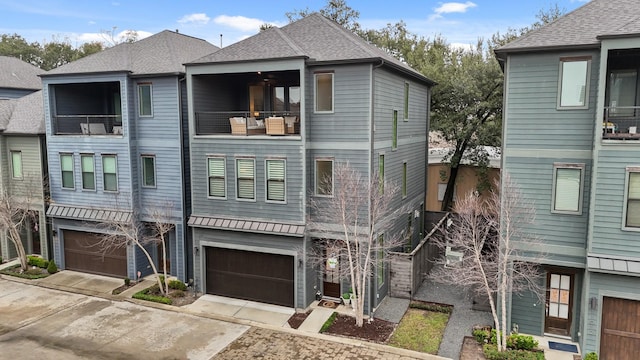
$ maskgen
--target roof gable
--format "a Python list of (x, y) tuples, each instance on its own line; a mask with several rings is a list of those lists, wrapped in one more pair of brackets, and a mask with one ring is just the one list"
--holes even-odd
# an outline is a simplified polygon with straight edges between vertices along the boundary
[(45, 134), (45, 129), (42, 92), (41, 90), (17, 99), (4, 100), (0, 101), (0, 130), (5, 134)]
[(17, 58), (5, 56), (0, 56), (0, 88), (26, 89), (29, 90), (38, 90), (42, 88), (41, 81), (38, 76), (46, 71), (39, 68)]
[(183, 64), (206, 54), (217, 51), (219, 48), (201, 39), (166, 30), (147, 38), (131, 43), (123, 43), (48, 71), (44, 76), (68, 74), (107, 72), (128, 72), (134, 75), (167, 74), (184, 72)]

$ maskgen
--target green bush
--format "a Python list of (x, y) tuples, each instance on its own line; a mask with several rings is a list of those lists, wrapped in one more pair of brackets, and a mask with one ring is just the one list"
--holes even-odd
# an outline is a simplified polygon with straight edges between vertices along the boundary
[(185, 297), (185, 292), (183, 290), (177, 289), (170, 294), (171, 297), (178, 298)]
[(322, 326), (319, 332), (321, 333), (326, 332), (329, 328), (334, 322), (338, 314), (337, 312), (333, 312), (332, 314)]
[(130, 286), (131, 279), (127, 277), (125, 277), (124, 280), (124, 285), (128, 287), (129, 286)]
[(49, 274), (45, 273), (38, 269), (30, 269), (23, 273), (18, 272), (21, 265), (16, 265), (6, 269), (0, 270), (0, 274), (8, 275), (26, 279), (36, 279), (43, 278), (49, 276)]
[(0, 264), (2, 264), (4, 262), (2, 257), (0, 255)]
[(47, 268), (46, 268), (48, 273), (50, 274), (54, 274), (58, 272), (58, 270), (57, 265), (56, 265), (54, 260), (52, 259), (53, 260), (49, 261)]
[(165, 279), (164, 275), (158, 275), (158, 277), (160, 281), (160, 283), (165, 284)]
[(538, 347), (538, 343), (532, 336), (515, 333), (507, 336), (507, 347), (511, 349), (520, 350), (532, 350)]
[(45, 269), (48, 267), (49, 263), (48, 261), (40, 257), (31, 255), (27, 255), (28, 261), (28, 265), (33, 266), (34, 266)]
[(158, 290), (158, 285), (154, 285), (150, 287), (135, 293), (132, 297), (136, 299), (144, 300), (171, 305), (172, 304), (172, 300), (166, 297), (158, 295), (154, 295), (150, 294)]
[(478, 343), (483, 344), (487, 342), (488, 342), (490, 335), (489, 336), (489, 331), (485, 329), (476, 329), (474, 330), (473, 330), (472, 334)]
[(483, 347), (483, 351), (485, 356), (487, 360), (545, 360), (544, 353), (545, 352), (539, 351), (513, 350), (507, 350), (500, 352), (498, 351), (496, 346), (492, 344), (485, 344)]
[(187, 288), (186, 284), (179, 280), (170, 280), (168, 284), (168, 287), (171, 289), (186, 291), (187, 289)]
[(419, 302), (411, 302), (410, 305), (411, 308), (414, 308), (428, 311), (437, 312), (448, 314), (452, 313), (453, 307), (449, 305), (431, 303)]
[(587, 360), (598, 360), (598, 356), (597, 353), (593, 352), (591, 352), (587, 354), (584, 359)]

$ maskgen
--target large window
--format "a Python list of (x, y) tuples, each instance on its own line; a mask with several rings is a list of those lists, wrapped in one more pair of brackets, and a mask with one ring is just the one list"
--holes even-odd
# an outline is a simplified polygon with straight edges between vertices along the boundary
[(392, 119), (392, 149), (397, 149), (398, 143), (398, 112), (397, 110), (393, 110)]
[(611, 117), (630, 117), (634, 116), (637, 96), (637, 70), (634, 69), (630, 70), (612, 70), (609, 76), (609, 85), (608, 89), (609, 93), (609, 104), (610, 108), (608, 114)]
[(284, 202), (286, 198), (286, 191), (285, 180), (286, 174), (285, 167), (285, 160), (266, 160), (266, 171), (267, 201), (271, 201)]
[(138, 89), (139, 111), (139, 116), (144, 117), (153, 117), (152, 96), (152, 85), (149, 83), (142, 83), (138, 85)]
[(584, 164), (554, 164), (554, 184), (553, 193), (552, 212), (561, 213), (574, 214), (578, 215), (582, 213), (582, 186), (584, 175)]
[(81, 161), (82, 183), (82, 190), (95, 190), (95, 173), (94, 158), (93, 154), (81, 154)]
[(236, 159), (237, 173), (237, 198), (240, 199), (255, 200), (255, 163), (254, 159)]
[(627, 186), (626, 201), (625, 214), (624, 227), (631, 228), (640, 228), (640, 168), (630, 168), (626, 170), (628, 175), (627, 180)]
[(117, 170), (117, 159), (115, 155), (103, 155), (102, 158), (103, 182), (103, 187), (104, 191), (118, 191)]
[(226, 162), (224, 157), (211, 157), (207, 159), (208, 173), (208, 196), (214, 198), (226, 198)]
[(558, 108), (588, 108), (589, 77), (590, 65), (590, 58), (562, 58), (560, 64), (560, 78), (558, 104)]
[(318, 159), (316, 162), (315, 171), (316, 169), (315, 186), (315, 194), (322, 196), (333, 196), (333, 160), (323, 159), (322, 160)]
[(151, 155), (142, 155), (141, 159), (142, 161), (142, 186), (145, 187), (156, 188), (156, 173), (155, 156)]
[(333, 102), (334, 100), (334, 73), (316, 73), (315, 76), (315, 112), (333, 112), (334, 106)]
[(403, 117), (405, 121), (408, 121), (409, 117), (409, 83), (405, 83), (404, 88), (404, 108)]
[(62, 188), (67, 189), (75, 189), (74, 178), (74, 160), (72, 154), (60, 154), (61, 178), (61, 182)]
[(22, 155), (21, 151), (12, 151), (14, 150), (10, 151), (11, 158), (11, 162), (12, 178), (15, 179), (22, 179), (23, 177)]

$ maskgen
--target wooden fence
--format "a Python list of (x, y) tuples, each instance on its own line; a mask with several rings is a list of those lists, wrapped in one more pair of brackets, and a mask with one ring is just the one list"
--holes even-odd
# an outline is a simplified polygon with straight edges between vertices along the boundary
[(426, 274), (428, 274), (433, 266), (433, 260), (440, 255), (440, 250), (429, 241), (433, 235), (443, 224), (450, 215), (447, 213), (439, 213), (442, 217), (436, 222), (434, 221), (430, 231), (421, 241), (411, 253), (392, 252), (389, 254), (390, 258), (390, 297), (411, 298), (421, 284)]

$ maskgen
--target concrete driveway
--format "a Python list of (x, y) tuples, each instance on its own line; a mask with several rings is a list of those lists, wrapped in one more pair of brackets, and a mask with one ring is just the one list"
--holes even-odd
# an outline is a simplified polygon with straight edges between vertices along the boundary
[(248, 326), (224, 322), (177, 312), (167, 311), (141, 306), (127, 302), (118, 302), (42, 288), (0, 279), (0, 338), (2, 357), (7, 358), (74, 359), (127, 359), (209, 359), (248, 330)]

